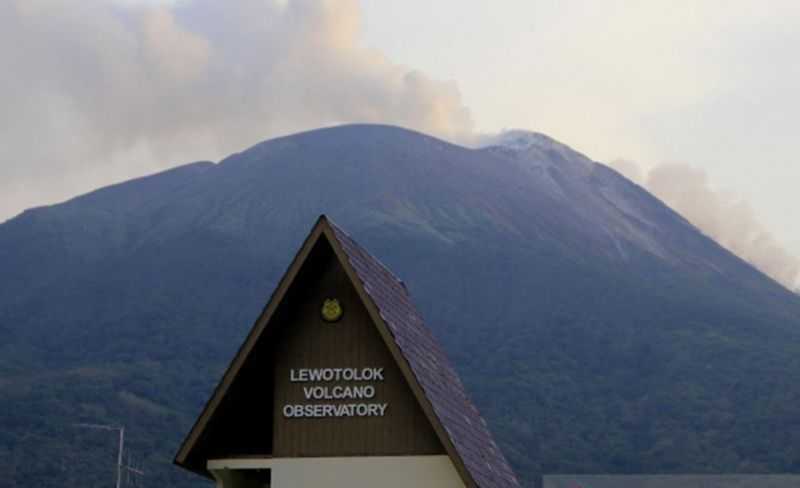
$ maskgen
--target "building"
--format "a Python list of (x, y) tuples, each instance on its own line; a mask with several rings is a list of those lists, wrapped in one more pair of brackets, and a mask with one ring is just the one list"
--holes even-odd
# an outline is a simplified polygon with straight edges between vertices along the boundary
[(175, 463), (202, 476), (216, 479), (218, 488), (362, 487), (518, 487), (519, 483), (442, 350), (412, 304), (404, 284), (325, 216), (321, 216), (308, 236), (178, 452)]

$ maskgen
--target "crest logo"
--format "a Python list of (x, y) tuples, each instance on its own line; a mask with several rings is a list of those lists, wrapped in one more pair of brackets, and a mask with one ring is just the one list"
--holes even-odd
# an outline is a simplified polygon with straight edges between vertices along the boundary
[(343, 310), (339, 301), (333, 298), (329, 298), (324, 300), (321, 310), (321, 315), (323, 320), (327, 322), (336, 322), (341, 318), (343, 314)]

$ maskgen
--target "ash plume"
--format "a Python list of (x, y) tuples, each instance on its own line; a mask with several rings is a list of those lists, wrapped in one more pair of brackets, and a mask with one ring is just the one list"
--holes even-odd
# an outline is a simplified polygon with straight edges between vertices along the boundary
[(641, 185), (683, 216), (704, 233), (775, 280), (791, 289), (800, 289), (800, 259), (785, 249), (759, 219), (751, 206), (738, 196), (715, 190), (711, 185), (706, 171), (684, 164), (663, 164), (648, 171), (635, 162), (621, 159), (609, 163), (612, 167), (633, 181)]
[(201, 159), (220, 158), (266, 138), (346, 122), (377, 122), (401, 125), (450, 139), (471, 131), (472, 122), (455, 83), (435, 80), (418, 71), (396, 64), (377, 51), (366, 49), (359, 44), (360, 9), (356, 0), (229, 0), (224, 2), (209, 0), (155, 4), (101, 0), (9, 0), (0, 2), (0, 56), (6, 64), (0, 86), (0, 220), (28, 206), (51, 202), (103, 185), (163, 169), (171, 165)]

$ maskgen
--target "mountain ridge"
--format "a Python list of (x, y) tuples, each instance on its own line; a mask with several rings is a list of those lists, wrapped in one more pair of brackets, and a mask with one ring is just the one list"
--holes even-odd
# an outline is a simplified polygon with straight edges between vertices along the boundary
[[(708, 238), (653, 196), (601, 163), (565, 160), (562, 153), (465, 148), (408, 130), (388, 126), (350, 125), (316, 130), (266, 141), (215, 163), (197, 163), (92, 192), (61, 204), (28, 211), (0, 225), (0, 332), (8, 339), (0, 345), (0, 403), (0, 464), (15, 474), (0, 486), (83, 486), (82, 478), (45, 459), (62, 459), (81, 469), (87, 480), (102, 480), (102, 470), (91, 464), (114, 449), (66, 427), (77, 421), (129, 424), (131, 447), (145, 456), (157, 482), (190, 487), (192, 482), (168, 465), (174, 450), (314, 220), (321, 212), (330, 216), (403, 279), (517, 471), (529, 484), (540, 472), (800, 472), (800, 450), (790, 427), (800, 421), (790, 406), (800, 399), (800, 299)], [(88, 446), (80, 452), (70, 452), (71, 445)], [(790, 446), (778, 453), (770, 445)]]

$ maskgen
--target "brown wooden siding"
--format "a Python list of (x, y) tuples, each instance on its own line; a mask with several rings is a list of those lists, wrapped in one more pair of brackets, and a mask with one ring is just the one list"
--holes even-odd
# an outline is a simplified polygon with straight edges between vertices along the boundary
[[(277, 457), (436, 454), (445, 453), (443, 448), (353, 287), (330, 249), (315, 249), (315, 259), (309, 260), (306, 276), (294, 282), (289, 305), (281, 316), (284, 323), (276, 324), (276, 335), (272, 338), (274, 364), (273, 377), (264, 379), (264, 387), (274, 382), (273, 409), (273, 455)], [(377, 389), (374, 399), (352, 401), (361, 402), (388, 403), (386, 416), (376, 417), (285, 418), (281, 410), (285, 404), (350, 403), (350, 400), (305, 400), (302, 387), (313, 383), (291, 383), (289, 377), (291, 368), (342, 368), (384, 367), (384, 382), (368, 382)], [(321, 305), (326, 298), (337, 298), (343, 306), (344, 314), (340, 321), (332, 324), (323, 321), (320, 315)], [(314, 383), (322, 386), (368, 384), (339, 382), (335, 383)], [(317, 247), (330, 247), (322, 240)]]

